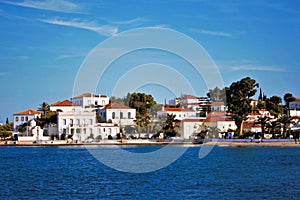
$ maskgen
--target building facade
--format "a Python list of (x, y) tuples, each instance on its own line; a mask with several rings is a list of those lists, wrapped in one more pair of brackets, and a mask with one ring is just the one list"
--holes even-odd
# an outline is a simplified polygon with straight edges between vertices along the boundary
[(121, 126), (131, 126), (135, 124), (134, 119), (135, 121), (136, 115), (136, 110), (127, 106), (117, 103), (112, 103), (107, 105), (102, 109), (98, 109), (98, 111), (102, 118), (103, 119), (106, 121), (110, 121), (114, 124), (118, 124)]
[(38, 117), (40, 118), (42, 115), (42, 113), (35, 110), (32, 110), (31, 109), (24, 111), (15, 113), (13, 116), (14, 122), (14, 131), (17, 131), (20, 125), (25, 124), (23, 123), (28, 123), (29, 121), (34, 120)]

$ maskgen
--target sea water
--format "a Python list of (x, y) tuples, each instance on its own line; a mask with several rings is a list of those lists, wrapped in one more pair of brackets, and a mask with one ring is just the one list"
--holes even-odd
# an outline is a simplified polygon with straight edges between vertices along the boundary
[[(300, 199), (300, 147), (220, 147), (216, 146), (205, 158), (199, 159), (198, 155), (200, 147), (190, 147), (180, 158), (170, 165), (162, 169), (147, 173), (129, 173), (117, 171), (106, 166), (93, 157), (85, 147), (0, 147), (0, 199), (290, 199)], [(141, 146), (137, 147), (128, 147), (123, 149), (136, 153), (150, 152), (162, 147)]]

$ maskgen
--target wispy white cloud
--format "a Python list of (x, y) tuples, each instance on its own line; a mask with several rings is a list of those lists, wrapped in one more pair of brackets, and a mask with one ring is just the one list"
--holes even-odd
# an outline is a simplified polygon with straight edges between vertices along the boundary
[(255, 65), (242, 65), (238, 66), (233, 66), (229, 68), (233, 71), (267, 71), (278, 72), (282, 72), (286, 71), (283, 67), (275, 66), (271, 66)]
[(22, 2), (21, 2), (1, 1), (1, 2), (13, 5), (25, 7), (33, 8), (37, 9), (54, 11), (58, 12), (71, 13), (79, 13), (81, 8), (80, 7), (79, 5), (69, 1), (65, 0), (48, 0), (40, 1), (26, 0)]
[(232, 37), (233, 35), (229, 33), (220, 31), (205, 30), (201, 29), (192, 29), (192, 31), (198, 33), (207, 35), (216, 36), (228, 37)]
[(139, 17), (132, 19), (129, 20), (119, 21), (112, 22), (115, 24), (126, 25), (140, 23), (147, 21), (146, 19)]
[(65, 26), (73, 27), (93, 31), (101, 35), (106, 36), (111, 36), (117, 33), (118, 31), (118, 27), (109, 25), (101, 25), (94, 23), (85, 21), (75, 20), (69, 20), (49, 19), (39, 19), (39, 21), (50, 24)]

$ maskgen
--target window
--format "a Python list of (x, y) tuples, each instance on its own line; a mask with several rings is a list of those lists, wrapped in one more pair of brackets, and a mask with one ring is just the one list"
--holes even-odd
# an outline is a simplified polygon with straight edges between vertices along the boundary
[(21, 117), (21, 121), (24, 121), (24, 117)]
[(102, 106), (106, 105), (105, 104), (105, 101), (103, 99), (102, 101)]
[(80, 119), (77, 119), (77, 125), (80, 125)]
[(98, 105), (98, 101), (95, 101), (95, 105), (97, 106)]
[(128, 112), (128, 119), (131, 119), (131, 112)]
[(63, 119), (63, 125), (66, 125), (66, 119)]
[(113, 133), (112, 132), (110, 127), (109, 130), (109, 134)]
[(73, 119), (70, 119), (70, 124), (73, 125)]
[(28, 121), (28, 116), (26, 116), (25, 119), (25, 121)]
[(92, 119), (88, 120), (90, 121), (90, 125), (94, 124), (93, 123), (93, 120)]
[(120, 119), (123, 119), (123, 112), (120, 112)]
[(16, 117), (15, 120), (17, 123), (19, 121), (19, 117)]
[(90, 128), (89, 133), (92, 134), (93, 130), (92, 132), (92, 128)]
[(103, 130), (104, 134), (106, 131), (104, 127)]
[(112, 119), (115, 119), (115, 112), (112, 112)]

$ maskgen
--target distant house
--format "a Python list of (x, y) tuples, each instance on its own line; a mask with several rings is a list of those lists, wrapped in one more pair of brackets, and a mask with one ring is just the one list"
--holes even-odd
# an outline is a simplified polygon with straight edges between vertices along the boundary
[(207, 97), (199, 97), (192, 95), (183, 95), (182, 97), (173, 99), (174, 100), (169, 100), (169, 104), (172, 106), (176, 106), (179, 105), (185, 108), (187, 108), (196, 111), (198, 117), (199, 115), (200, 117), (200, 112), (206, 109), (205, 108), (205, 107), (209, 107), (211, 102), (209, 98)]
[(14, 131), (18, 131), (16, 130), (20, 127), (19, 126), (25, 123), (27, 123), (31, 120), (35, 120), (38, 116), (40, 118), (42, 114), (41, 112), (34, 110), (28, 109), (30, 110), (21, 111), (23, 112), (18, 112), (13, 115), (14, 125)]
[(297, 98), (296, 100), (289, 103), (290, 115), (291, 116), (300, 116), (300, 98)]
[(167, 114), (172, 114), (176, 116), (175, 119), (180, 120), (186, 119), (189, 118), (195, 118), (197, 117), (196, 113), (197, 112), (191, 109), (181, 108), (165, 107), (163, 107), (162, 110), (158, 111), (157, 114), (158, 117), (163, 116), (167, 116)]
[(226, 107), (224, 102), (212, 102), (211, 105), (211, 111), (214, 112), (224, 112), (226, 111)]
[(64, 101), (59, 101), (52, 104), (50, 104), (50, 110), (54, 111), (69, 112), (80, 109), (82, 107), (79, 105), (74, 103), (74, 102), (67, 100), (62, 100)]
[(84, 108), (91, 108), (98, 107), (102, 108), (106, 105), (109, 104), (109, 97), (105, 95), (97, 94), (86, 93), (75, 97), (71, 98), (71, 101), (75, 104), (79, 105)]
[(115, 124), (115, 123), (121, 125), (119, 126), (134, 125), (135, 122), (134, 121), (136, 117), (136, 110), (133, 108), (131, 108), (122, 104), (116, 103), (111, 103), (102, 108), (103, 109), (98, 109), (99, 114), (101, 115), (104, 120), (109, 121), (110, 121)]
[(181, 128), (180, 134), (182, 138), (187, 139), (193, 139), (197, 134), (201, 132), (201, 130), (203, 123), (205, 119), (206, 118), (201, 118), (195, 119), (196, 118), (192, 119), (184, 119), (181, 121), (181, 125), (180, 130)]

